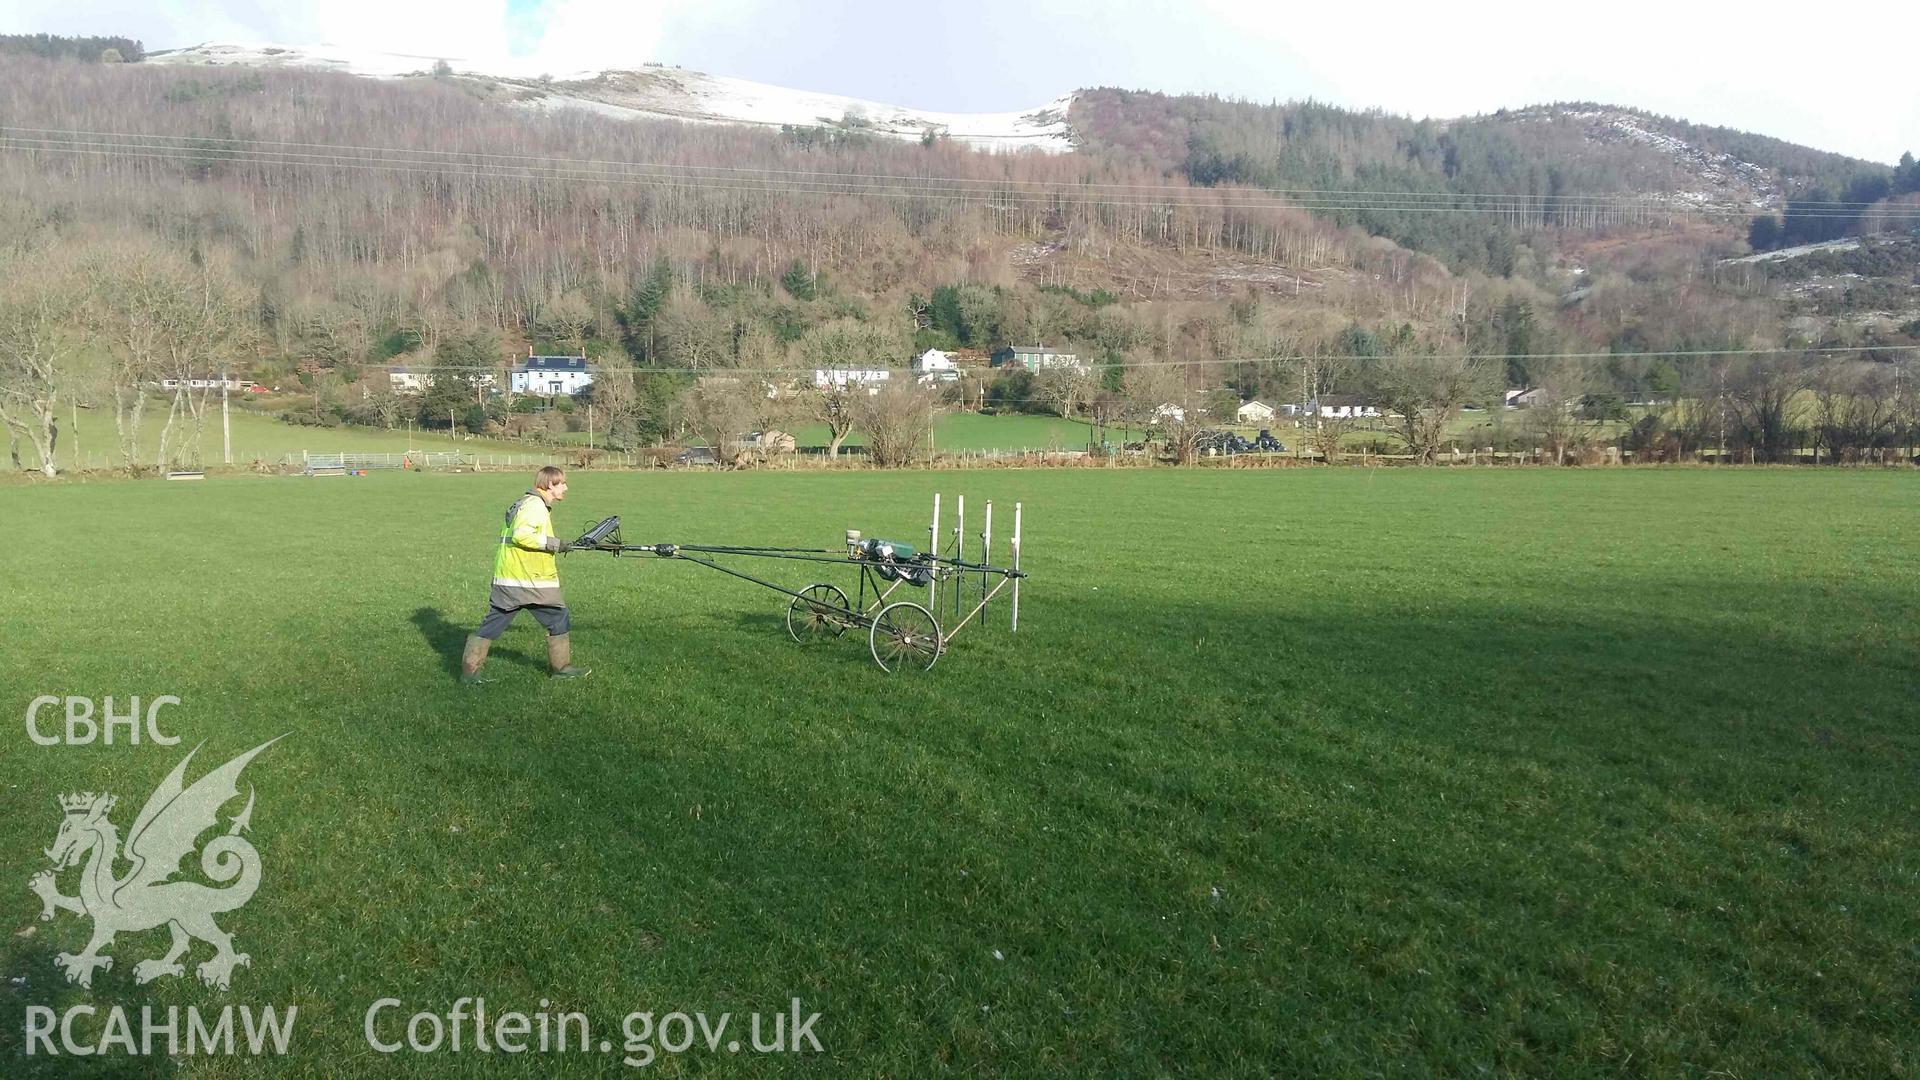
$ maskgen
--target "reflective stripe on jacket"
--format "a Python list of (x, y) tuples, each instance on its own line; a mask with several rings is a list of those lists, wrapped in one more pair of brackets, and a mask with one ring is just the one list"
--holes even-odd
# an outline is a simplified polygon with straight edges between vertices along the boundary
[(550, 550), (555, 538), (548, 506), (537, 494), (529, 492), (508, 509), (500, 535), (494, 566), (490, 602), (492, 606), (509, 610), (531, 605), (564, 606), (555, 556)]

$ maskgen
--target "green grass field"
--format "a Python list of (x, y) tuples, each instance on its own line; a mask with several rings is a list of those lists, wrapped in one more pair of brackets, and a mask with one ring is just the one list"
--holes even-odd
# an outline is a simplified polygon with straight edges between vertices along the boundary
[[(983, 415), (975, 413), (946, 413), (935, 423), (934, 440), (935, 449), (944, 452), (963, 450), (1046, 450), (1050, 449), (1085, 450), (1092, 437), (1090, 424), (1084, 421), (1034, 415)], [(798, 426), (793, 432), (800, 446), (825, 446), (831, 437), (823, 424)], [(856, 431), (844, 445), (864, 445), (864, 438)], [(1118, 441), (1120, 429), (1115, 428), (1109, 438)]]
[[(539, 452), (537, 447), (489, 439), (449, 439), (446, 432), (390, 431), (354, 426), (327, 428), (296, 426), (271, 416), (234, 408), (231, 412), (233, 454), (236, 465), (244, 466), (257, 459), (275, 464), (288, 454), (297, 455), (304, 450), (316, 453), (397, 453), (414, 450), (528, 454)], [(61, 442), (55, 453), (61, 468), (102, 468), (120, 465), (113, 415), (109, 409), (92, 409), (79, 413), (77, 458), (71, 416), (62, 416)], [(142, 464), (151, 465), (166, 417), (166, 402), (150, 403), (141, 433)], [(218, 465), (222, 458), (222, 431), (216, 399), (201, 438), (203, 464)], [(187, 429), (183, 420), (176, 425), (175, 441), (182, 439)], [(22, 452), (30, 458), (30, 451), (23, 443)]]
[[(245, 465), (257, 458), (271, 463), (304, 450), (319, 453), (351, 453), (460, 450), (469, 453), (536, 455), (541, 449), (528, 444), (481, 438), (448, 439), (446, 432), (389, 431), (353, 426), (322, 428), (291, 425), (272, 416), (232, 410), (232, 440), (236, 464)], [(1047, 416), (951, 414), (942, 417), (936, 428), (936, 447), (946, 451), (966, 449), (1085, 449), (1090, 439), (1088, 423)], [(79, 414), (78, 457), (75, 453), (72, 419), (64, 416), (58, 458), (62, 468), (101, 468), (120, 464), (111, 412), (89, 409)], [(151, 409), (142, 430), (143, 463), (151, 463), (165, 418), (165, 402), (159, 402), (157, 415)], [(216, 464), (221, 460), (222, 436), (216, 406), (201, 439), (204, 463)], [(825, 446), (828, 437), (824, 425), (808, 425), (794, 431), (801, 446)], [(563, 435), (561, 443), (586, 446), (586, 431)], [(857, 432), (847, 444), (864, 445)]]
[[(780, 596), (692, 565), (576, 553), (562, 563), (585, 682), (546, 680), (540, 632), (524, 618), (494, 651), (491, 686), (456, 684), (461, 639), (482, 613), (497, 517), (525, 484), (520, 476), (382, 475), (355, 481), (265, 477), (13, 488), (0, 672), (13, 729), (0, 740), (4, 1075), (259, 1075), (244, 1057), (148, 1062), (19, 1056), (27, 1005), (298, 1004), (292, 1054), (264, 1063), (272, 1075), (618, 1075), (621, 1017), (630, 1012), (819, 1010), (824, 1057), (695, 1051), (654, 1061), (653, 1071), (875, 1075), (1914, 1075), (1920, 1064), (1920, 476), (1902, 472), (1567, 470), (993, 471), (953, 473), (579, 474), (555, 517), (565, 532), (619, 512), (629, 540), (829, 546), (848, 528), (917, 541), (934, 491), (996, 501), (996, 532), (1023, 499), (1027, 538), (1020, 632), (969, 626), (931, 673), (887, 677), (851, 638), (800, 647), (784, 634)], [(192, 776), (285, 732), (245, 773), (265, 875), (258, 896), (221, 920), (253, 959), (224, 994), (178, 978), (135, 986), (133, 964), (165, 951), (164, 932), (122, 935), (91, 993), (65, 984), (51, 957), (85, 943), (78, 915), (43, 923), (27, 883), (56, 834), (59, 792), (112, 790), (121, 829), (186, 749), (204, 740)], [(485, 996), (490, 1010), (578, 1009), (617, 1045), (612, 1055), (375, 1054), (362, 1037), (363, 1014), (380, 997), (442, 1015), (459, 996)], [(171, 695), (185, 703), (162, 714), (181, 746), (35, 746), (19, 719), (34, 695)]]

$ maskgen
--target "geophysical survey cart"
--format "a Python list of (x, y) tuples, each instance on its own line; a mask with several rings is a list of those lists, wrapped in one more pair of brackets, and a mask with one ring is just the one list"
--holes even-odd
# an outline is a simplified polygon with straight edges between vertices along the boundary
[[(955, 521), (948, 536), (941, 533), (941, 497), (935, 494), (928, 547), (923, 551), (903, 542), (865, 537), (857, 530), (846, 530), (844, 548), (800, 548), (623, 542), (618, 515), (597, 523), (572, 545), (573, 550), (606, 551), (616, 556), (645, 555), (696, 563), (789, 596), (786, 624), (791, 638), (803, 644), (842, 636), (850, 630), (865, 629), (874, 661), (886, 672), (930, 669), (944, 653), (949, 642), (1006, 591), (1012, 632), (1018, 629), (1021, 571), (1022, 506), (1015, 502), (1008, 566), (992, 566), (993, 504), (986, 501), (982, 531), (978, 534), (979, 562), (966, 559), (965, 497), (957, 498)], [(743, 557), (832, 565), (858, 572), (854, 598), (833, 582), (816, 582), (794, 590), (724, 563)], [(893, 598), (901, 586), (925, 590), (924, 601)], [(946, 616), (950, 628), (943, 629), (940, 615)]]

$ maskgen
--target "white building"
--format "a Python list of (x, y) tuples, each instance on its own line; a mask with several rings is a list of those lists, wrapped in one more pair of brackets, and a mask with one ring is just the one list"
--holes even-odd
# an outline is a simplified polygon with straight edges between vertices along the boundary
[(1038, 345), (1030, 346), (1010, 345), (1010, 354), (1000, 366), (1018, 366), (1035, 373), (1053, 368), (1071, 368), (1079, 370), (1086, 370), (1088, 365), (1079, 358), (1075, 352), (1050, 348)]
[(870, 394), (877, 394), (881, 383), (888, 381), (893, 373), (887, 369), (815, 369), (813, 373), (814, 388), (822, 390), (831, 389), (842, 390), (855, 386), (865, 386)]
[(510, 374), (510, 386), (513, 393), (550, 397), (574, 395), (591, 384), (593, 375), (588, 371), (586, 358), (577, 356), (530, 356), (523, 363), (515, 366)]
[(1163, 403), (1156, 408), (1153, 422), (1157, 423), (1164, 420), (1170, 420), (1176, 423), (1183, 422), (1186, 414), (1185, 408), (1173, 403)]
[(430, 373), (419, 372), (405, 367), (394, 367), (387, 370), (391, 387), (395, 392), (422, 393), (432, 384), (432, 377)]
[(959, 370), (957, 365), (949, 354), (941, 350), (931, 348), (913, 360), (912, 369), (919, 382), (926, 384), (938, 381), (956, 381), (959, 376)]
[(207, 376), (205, 377), (193, 377), (184, 380), (169, 378), (160, 380), (159, 386), (165, 390), (187, 389), (192, 390), (208, 390), (213, 389), (244, 390), (250, 385), (248, 381), (231, 377)]
[(1381, 410), (1361, 397), (1349, 395), (1329, 395), (1321, 398), (1313, 403), (1312, 413), (1322, 418), (1343, 419), (1368, 418), (1377, 418), (1381, 416)]
[[(431, 371), (416, 370), (404, 367), (395, 367), (387, 370), (392, 390), (399, 393), (423, 393), (434, 385), (434, 377)], [(470, 377), (473, 385), (480, 388), (491, 390), (497, 385), (496, 375), (490, 371), (472, 373)]]
[(1251, 400), (1240, 405), (1236, 412), (1236, 420), (1242, 424), (1263, 424), (1272, 422), (1276, 414), (1274, 408), (1258, 400)]

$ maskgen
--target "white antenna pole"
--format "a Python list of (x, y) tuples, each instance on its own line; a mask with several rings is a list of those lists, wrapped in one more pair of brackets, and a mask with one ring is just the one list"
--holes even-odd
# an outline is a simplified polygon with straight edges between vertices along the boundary
[[(957, 499), (957, 519), (954, 531), (955, 537), (954, 556), (955, 561), (964, 561), (964, 533), (965, 508), (964, 495), (959, 495)], [(964, 590), (957, 584), (954, 592), (955, 614), (959, 615), (959, 607)]]
[[(937, 556), (939, 552), (939, 526), (941, 497), (937, 492), (934, 496), (932, 522), (930, 526), (930, 546), (932, 554)], [(929, 584), (929, 608), (937, 611), (937, 603), (938, 575), (937, 566), (933, 579)]]
[[(992, 523), (992, 503), (990, 499), (986, 504), (984, 525), (981, 536), (982, 544), (982, 561), (989, 564), (992, 562), (991, 547)], [(988, 596), (987, 576), (983, 574), (981, 578), (982, 603), (986, 603)]]
[[(1012, 569), (1017, 572), (1020, 566), (1021, 540), (1022, 504), (1016, 501), (1013, 532), (1011, 540), (1012, 560)], [(1020, 578), (1016, 576), (1013, 581), (1011, 607), (1012, 613), (1011, 630), (1017, 633), (1019, 595), (1020, 591)]]

